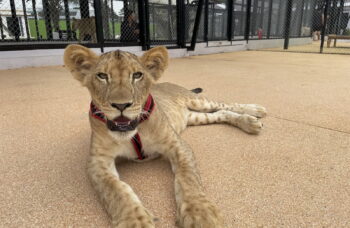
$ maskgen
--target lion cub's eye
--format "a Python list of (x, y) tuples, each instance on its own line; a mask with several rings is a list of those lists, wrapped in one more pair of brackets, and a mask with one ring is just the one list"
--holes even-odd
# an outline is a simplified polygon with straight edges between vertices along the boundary
[(105, 73), (103, 73), (99, 72), (98, 74), (97, 72), (97, 76), (96, 74), (97, 78), (98, 78), (102, 80), (107, 80), (108, 79), (108, 75)]
[(133, 79), (141, 79), (143, 75), (141, 72), (137, 72), (133, 73)]

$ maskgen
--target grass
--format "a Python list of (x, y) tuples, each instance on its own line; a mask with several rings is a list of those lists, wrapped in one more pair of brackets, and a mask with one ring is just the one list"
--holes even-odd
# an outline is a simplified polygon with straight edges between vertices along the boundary
[[(38, 24), (39, 36), (43, 39), (47, 39), (46, 29), (45, 25), (45, 21), (43, 19), (39, 19), (41, 20), (38, 20)], [(30, 29), (30, 34), (32, 38), (37, 39), (37, 33), (34, 19), (29, 19), (28, 21), (29, 31)], [(65, 20), (60, 20), (59, 22), (59, 26), (61, 30), (66, 30), (67, 28), (67, 24)], [(116, 35), (120, 35), (120, 22), (115, 22), (114, 26), (115, 28), (115, 33)], [(111, 33), (112, 35), (112, 30), (113, 26), (111, 22), (109, 22), (110, 35)], [(79, 31), (77, 31), (77, 36), (79, 36)], [(53, 31), (55, 31), (54, 28)]]

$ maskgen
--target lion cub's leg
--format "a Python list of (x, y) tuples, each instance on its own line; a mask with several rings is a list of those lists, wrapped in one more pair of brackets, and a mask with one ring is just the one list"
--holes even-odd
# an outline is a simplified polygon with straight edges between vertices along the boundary
[(191, 126), (218, 123), (227, 123), (239, 128), (248, 133), (253, 134), (258, 134), (262, 128), (262, 124), (256, 117), (245, 114), (242, 115), (237, 113), (225, 110), (221, 110), (211, 113), (205, 113), (190, 111), (188, 115), (188, 120), (187, 125)]
[(187, 107), (191, 110), (201, 112), (213, 112), (221, 110), (225, 110), (235, 112), (241, 114), (246, 114), (260, 118), (265, 117), (267, 112), (265, 108), (259, 105), (255, 104), (228, 104), (212, 101), (200, 96), (197, 96), (199, 97), (189, 99), (187, 103)]
[(115, 168), (115, 161), (113, 157), (102, 155), (92, 155), (89, 160), (88, 165), (88, 173), (92, 183), (108, 213), (112, 219), (112, 227), (119, 228), (131, 228), (135, 227), (154, 228), (153, 217), (144, 207), (137, 196), (133, 191), (129, 185), (119, 179), (119, 177)]
[(203, 189), (198, 171), (195, 164), (193, 152), (186, 142), (183, 141), (177, 133), (173, 132), (168, 137), (167, 144), (163, 144), (164, 152), (164, 156), (169, 159), (175, 176), (175, 191), (177, 208), (176, 219), (177, 227), (182, 228), (224, 228), (223, 218), (212, 202), (207, 199)]

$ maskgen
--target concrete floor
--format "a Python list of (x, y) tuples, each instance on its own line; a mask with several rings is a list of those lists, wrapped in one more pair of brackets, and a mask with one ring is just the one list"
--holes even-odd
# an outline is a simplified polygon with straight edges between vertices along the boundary
[[(173, 59), (162, 80), (177, 83), (188, 88), (203, 87), (208, 97), (225, 102), (256, 103), (263, 105), (269, 110), (268, 116), (263, 120), (265, 128), (259, 136), (248, 135), (230, 126), (220, 125), (193, 127), (186, 130), (183, 136), (190, 144), (194, 150), (208, 197), (222, 209), (228, 227), (350, 227), (350, 56), (247, 51), (241, 52)], [(2, 111), (0, 115), (0, 227), (109, 227), (109, 221), (88, 181), (85, 170), (89, 147), (90, 131), (88, 121), (89, 96), (87, 91), (78, 84), (62, 66), (0, 71), (0, 102)], [(119, 167), (120, 177), (131, 185), (144, 203), (160, 220), (156, 225), (161, 228), (174, 227), (175, 216), (173, 177), (168, 162), (158, 160), (143, 164), (126, 163)]]
[[(305, 45), (301, 45), (289, 46), (288, 50), (284, 50), (283, 48), (284, 47), (264, 49), (267, 50), (274, 51), (295, 52), (299, 53), (303, 52), (308, 53), (319, 53), (320, 49), (321, 41), (314, 41), (310, 44)], [(323, 53), (326, 54), (345, 54), (350, 55), (350, 42), (347, 40), (338, 40), (337, 43), (336, 47), (332, 46), (334, 45), (334, 40), (333, 40), (330, 47), (327, 47), (327, 41), (324, 42), (324, 46)]]

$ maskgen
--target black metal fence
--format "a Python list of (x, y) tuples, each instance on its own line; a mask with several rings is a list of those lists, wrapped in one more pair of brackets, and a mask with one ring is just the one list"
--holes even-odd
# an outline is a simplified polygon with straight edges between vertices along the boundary
[(0, 50), (13, 50), (47, 48), (62, 48), (71, 43), (79, 43), (92, 47), (98, 47), (140, 45), (145, 49), (158, 45), (167, 45), (168, 47), (193, 48), (196, 42), (248, 40), (269, 39), (285, 39), (284, 49), (288, 48), (290, 38), (306, 38), (320, 40), (318, 51), (325, 50), (324, 45), (326, 43), (327, 48), (331, 48), (347, 46), (347, 37), (350, 33), (349, 20), (350, 0), (0, 0)]

